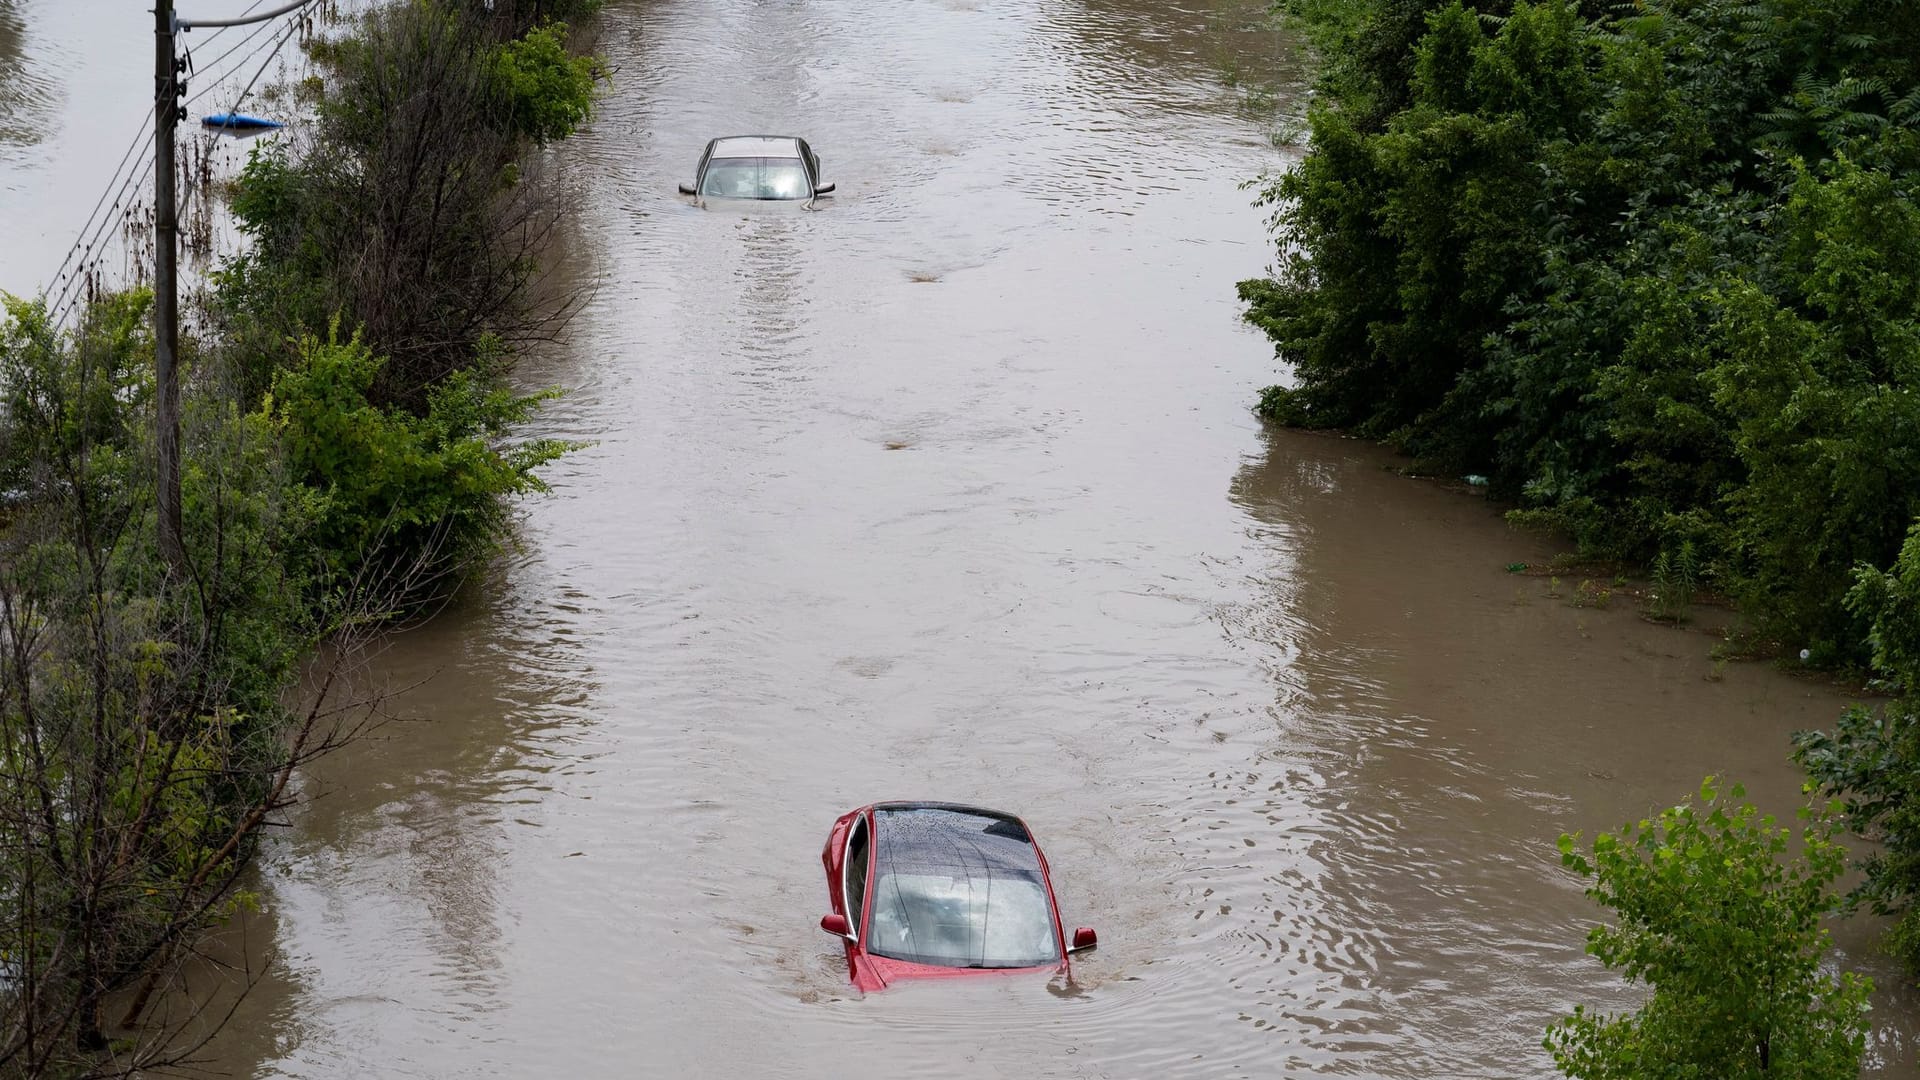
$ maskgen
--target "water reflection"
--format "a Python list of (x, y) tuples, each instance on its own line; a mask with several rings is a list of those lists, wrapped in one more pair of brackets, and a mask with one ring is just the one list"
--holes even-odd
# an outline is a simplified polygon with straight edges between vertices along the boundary
[[(0, 163), (11, 164), (17, 162), (16, 148), (32, 146), (40, 141), (49, 124), (56, 122), (57, 84), (44, 69), (44, 63), (30, 51), (26, 15), (19, 0), (0, 0)], [(12, 189), (0, 176), (0, 192)]]
[[(1553, 841), (1561, 831), (1608, 829), (1686, 796), (1707, 772), (1743, 777), (1763, 808), (1787, 818), (1799, 800), (1799, 774), (1785, 758), (1790, 731), (1831, 721), (1841, 702), (1757, 664), (1709, 673), (1708, 639), (1642, 622), (1629, 610), (1574, 608), (1547, 595), (1547, 582), (1504, 575), (1496, 564), (1550, 555), (1468, 499), (1388, 472), (1389, 457), (1365, 445), (1310, 434), (1270, 431), (1265, 452), (1236, 476), (1231, 496), (1262, 526), (1276, 553), (1271, 604), (1254, 604), (1223, 622), (1233, 638), (1288, 651), (1298, 682), (1282, 692), (1290, 791), (1306, 794), (1319, 903), (1275, 918), (1359, 1008), (1319, 1039), (1361, 1074), (1385, 1076), (1512, 1076), (1515, 1061), (1536, 1061), (1550, 1075), (1537, 1043), (1547, 1023), (1576, 1004), (1629, 1009), (1638, 997), (1582, 953), (1586, 929), (1603, 917), (1559, 867)], [(1883, 957), (1857, 961), (1882, 983), (1880, 1042), (1889, 1048), (1875, 1075), (1906, 1075), (1915, 1019), (1911, 998)], [(1230, 801), (1261, 805), (1265, 778), (1249, 776)], [(1299, 1016), (1297, 1002), (1265, 1000), (1271, 1012)]]
[(773, 210), (742, 208), (722, 202), (708, 202), (708, 213), (738, 218), (734, 231), (737, 242), (716, 252), (727, 276), (726, 297), (719, 306), (729, 315), (714, 327), (716, 342), (727, 341), (727, 347), (715, 349), (716, 357), (724, 356), (750, 396), (784, 396), (798, 391), (807, 377), (803, 350), (796, 347), (802, 335), (801, 306), (805, 303), (804, 250), (807, 239), (803, 207), (783, 207)]
[[(270, 847), (263, 857), (269, 922), (254, 925), (276, 933), (273, 969), (242, 1006), (243, 1045), (264, 1056), (283, 1054), (286, 1075), (338, 1075), (370, 1039), (398, 1037), (431, 1073), (431, 1047), (449, 1038), (485, 1040), (486, 1016), (502, 1007), (503, 927), (513, 919), (501, 907), (506, 874), (543, 872), (569, 854), (532, 839), (547, 825), (543, 808), (577, 767), (553, 747), (584, 722), (592, 685), (564, 623), (569, 605), (562, 589), (550, 617), (518, 606), (496, 580), (491, 603), (469, 600), (404, 639), (404, 647), (361, 659), (361, 696), (398, 692), (380, 708), (390, 718), (373, 734), (306, 775), (298, 833)], [(387, 854), (377, 861), (358, 857), (369, 845)], [(476, 625), (495, 625), (493, 633), (473, 634)]]

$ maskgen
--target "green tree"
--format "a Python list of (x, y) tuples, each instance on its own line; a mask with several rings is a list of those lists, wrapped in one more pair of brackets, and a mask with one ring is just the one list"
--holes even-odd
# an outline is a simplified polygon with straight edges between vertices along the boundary
[(1855, 1080), (1865, 1047), (1868, 978), (1823, 971), (1829, 940), (1821, 921), (1840, 904), (1831, 887), (1844, 868), (1844, 851), (1832, 838), (1838, 822), (1832, 807), (1803, 807), (1799, 851), (1790, 853), (1792, 830), (1746, 802), (1743, 787), (1703, 781), (1698, 808), (1691, 801), (1594, 839), (1590, 853), (1578, 851), (1576, 835), (1563, 835), (1559, 843), (1563, 864), (1591, 884), (1586, 895), (1615, 912), (1617, 922), (1592, 929), (1586, 950), (1627, 979), (1651, 987), (1649, 1001), (1632, 1014), (1604, 1015), (1581, 1007), (1549, 1028), (1545, 1043), (1563, 1073), (1578, 1080), (1733, 1080), (1780, 1077), (1798, 1080)]
[(322, 86), (309, 138), (259, 144), (233, 184), (232, 204), (238, 228), (252, 239), (248, 251), (227, 261), (216, 276), (215, 315), (246, 366), (245, 397), (267, 390), (276, 367), (297, 366), (302, 335), (323, 335), (336, 317), (386, 359), (372, 390), (373, 400), (424, 415), (434, 386), (471, 363), (476, 350), (489, 337), (514, 348), (553, 338), (572, 310), (572, 292), (535, 289), (566, 206), (550, 177), (524, 166), (535, 144), (564, 136), (585, 120), (602, 64), (593, 57), (570, 57), (564, 27), (549, 25), (521, 39), (496, 40), (481, 7), (442, 0), (377, 6), (348, 34), (312, 47)]
[(553, 392), (519, 396), (499, 386), (484, 351), (473, 368), (456, 371), (431, 388), (424, 416), (374, 403), (370, 394), (384, 361), (360, 339), (302, 337), (296, 365), (280, 370), (256, 414), (283, 447), (288, 485), (309, 495), (316, 510), (312, 533), (318, 575), (327, 588), (338, 588), (371, 570), (392, 571), (401, 563), (424, 585), (436, 585), (443, 570), (458, 570), (495, 550), (507, 538), (509, 496), (546, 490), (535, 471), (570, 447), (553, 439), (508, 439)]
[[(53, 326), (43, 304), (6, 299), (0, 323), (0, 764), (0, 1023), (0, 1076), (116, 1075), (168, 1064), (178, 1011), (145, 1027), (142, 1019), (159, 986), (170, 986), (201, 932), (247, 901), (241, 876), (264, 821), (285, 804), (293, 771), (336, 743), (337, 700), (296, 715), (293, 676), (310, 647), (345, 624), (306, 605), (299, 557), (310, 510), (300, 492), (281, 483), (279, 446), (264, 426), (208, 392), (209, 380), (189, 380), (182, 400), (183, 515), (189, 559), (184, 580), (162, 570), (155, 542), (152, 489), (150, 296), (134, 291), (85, 304), (72, 332)], [(306, 673), (328, 682), (324, 660)]]
[(494, 48), (491, 63), (496, 90), (506, 102), (515, 131), (541, 145), (570, 136), (590, 117), (596, 85), (608, 72), (596, 55), (573, 56), (567, 48), (567, 26), (552, 22)]
[(1912, 977), (1920, 978), (1920, 911), (1913, 902), (1920, 893), (1920, 711), (1910, 699), (1877, 709), (1858, 706), (1846, 710), (1833, 731), (1804, 732), (1796, 736), (1796, 757), (1823, 792), (1843, 799), (1845, 818), (1853, 829), (1879, 844), (1863, 861), (1865, 878), (1848, 899), (1894, 919), (1884, 943)]

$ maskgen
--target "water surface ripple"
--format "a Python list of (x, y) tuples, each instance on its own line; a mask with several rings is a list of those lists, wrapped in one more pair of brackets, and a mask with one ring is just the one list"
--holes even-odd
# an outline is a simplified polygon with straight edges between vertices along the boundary
[[(1782, 810), (1795, 792), (1785, 734), (1835, 716), (1833, 694), (1750, 667), (1709, 680), (1708, 639), (1639, 623), (1630, 610), (1574, 610), (1500, 565), (1548, 555), (1468, 498), (1395, 475), (1382, 455), (1347, 441), (1260, 430), (1246, 408), (1273, 365), (1266, 340), (1239, 324), (1231, 287), (1271, 258), (1242, 180), (1285, 165), (1258, 99), (1224, 72), (1294, 72), (1295, 54), (1245, 4), (1132, 0), (614, 0), (602, 40), (618, 72), (593, 129), (553, 155), (584, 205), (564, 269), (593, 291), (565, 346), (526, 364), (526, 383), (567, 387), (542, 425), (588, 445), (553, 468), (554, 495), (527, 505), (522, 549), (458, 607), (378, 660), (408, 718), (306, 778), (317, 799), (266, 861), (262, 926), (278, 964), (217, 1050), (235, 1072), (274, 1077), (584, 1076), (1550, 1077), (1541, 1029), (1577, 1001), (1620, 1007), (1634, 1000), (1580, 951), (1596, 912), (1556, 867), (1555, 835), (1616, 825), (1729, 770)], [(887, 796), (973, 800), (1022, 812), (1049, 849), (1067, 918), (1102, 932), (1073, 985), (1018, 978), (852, 995), (834, 944), (821, 933), (820, 840), (839, 811)], [(708, 213), (673, 196), (709, 136), (754, 130), (808, 135), (841, 193), (819, 213)], [(1881, 995), (1875, 1076), (1912, 1068), (1915, 1001)], [(1856, 927), (1842, 936), (1852, 958), (1889, 977)]]

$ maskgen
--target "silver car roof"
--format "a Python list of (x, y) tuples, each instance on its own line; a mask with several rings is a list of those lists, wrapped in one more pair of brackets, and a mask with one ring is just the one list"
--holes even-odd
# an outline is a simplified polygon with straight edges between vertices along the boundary
[(715, 139), (711, 157), (783, 157), (796, 158), (800, 156), (798, 139), (791, 137), (740, 136)]

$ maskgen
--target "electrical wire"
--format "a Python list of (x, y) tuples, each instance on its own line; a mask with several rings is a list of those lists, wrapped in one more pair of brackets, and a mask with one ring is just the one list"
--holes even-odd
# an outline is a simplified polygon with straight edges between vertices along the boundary
[[(200, 91), (189, 96), (184, 104), (189, 105), (206, 97), (228, 78), (239, 71), (258, 54), (264, 44), (242, 58), (229, 69), (212, 78)], [(225, 60), (260, 34), (273, 26), (272, 21), (259, 23), (243, 38), (207, 64), (207, 70), (215, 69)], [(304, 0), (296, 10), (313, 6), (320, 0)], [(254, 0), (243, 16), (264, 1)], [(283, 41), (274, 47), (276, 51), (285, 45)], [(296, 27), (300, 25), (297, 21), (288, 25)], [(227, 28), (223, 26), (214, 36)]]
[(208, 19), (185, 20), (176, 18), (175, 22), (180, 29), (187, 30), (202, 27), (213, 27), (224, 28), (232, 26), (247, 25), (265, 22), (310, 6), (316, 0), (292, 0), (281, 7), (250, 18), (246, 14), (222, 20)]
[(143, 193), (146, 185), (154, 177), (150, 170), (135, 168), (129, 172), (115, 196), (110, 210), (76, 248), (82, 255), (49, 307), (49, 314), (55, 325), (61, 324), (70, 312), (72, 303), (86, 294), (80, 287), (87, 276), (88, 256), (94, 256), (93, 265), (99, 264), (95, 248), (105, 240), (107, 229), (123, 217), (132, 204), (127, 195), (136, 182), (141, 185), (136, 194)]
[[(293, 20), (288, 25), (267, 56), (256, 70), (253, 76), (225, 112), (225, 116), (230, 117), (237, 113), (265, 71), (278, 57), (287, 44), (302, 29), (299, 20)], [(190, 176), (183, 190), (186, 200), (191, 200), (194, 193), (194, 187)], [(215, 127), (215, 131), (232, 131), (230, 126), (223, 124)]]
[(149, 137), (155, 110), (150, 106), (140, 128), (128, 146), (112, 175), (79, 231), (80, 237), (68, 251), (41, 294), (43, 299), (65, 271), (85, 242), (85, 238), (107, 201), (108, 193), (113, 191), (115, 183), (122, 181), (121, 172), (126, 169), (134, 153)]
[[(95, 220), (107, 202), (108, 193), (114, 192), (117, 183), (121, 194), (125, 193), (126, 185), (121, 175), (135, 151), (150, 137), (155, 108), (150, 105), (139, 129), (127, 148), (78, 233), (79, 238), (71, 247), (41, 293), (43, 300), (60, 281), (76, 254), (90, 248), (93, 241), (88, 239), (89, 231), (94, 229)], [(257, 33), (271, 25), (263, 22), (259, 27), (214, 60), (208, 67), (213, 68), (240, 48)], [(230, 28), (224, 26), (215, 29), (201, 44), (210, 44)], [(250, 14), (266, 0), (253, 0), (241, 14)], [(216, 79), (202, 94), (208, 92), (220, 80)], [(112, 220), (111, 209), (106, 220)], [(120, 209), (116, 202), (113, 210)]]
[[(108, 183), (80, 231), (80, 235), (41, 294), (53, 324), (60, 327), (87, 290), (81, 287), (99, 261), (96, 248), (106, 237), (106, 230), (125, 215), (129, 190), (143, 192), (152, 172), (143, 173), (139, 163), (121, 177), (134, 153), (150, 136), (155, 109), (150, 106), (140, 129), (127, 148)], [(261, 43), (235, 63), (230, 70), (210, 77), (203, 89), (185, 100), (177, 111), (177, 119), (185, 116), (186, 106), (212, 93), (263, 51), (271, 49), (229, 111), (237, 111), (265, 71), (302, 26), (298, 20), (290, 21), (278, 38)], [(274, 25), (269, 21), (263, 22), (207, 65), (210, 71)], [(250, 13), (266, 0), (253, 0), (241, 15)], [(221, 26), (206, 40), (210, 42), (230, 27)], [(112, 203), (108, 207), (107, 194), (114, 191)], [(141, 181), (140, 189), (132, 189), (136, 181)]]
[[(224, 25), (213, 29), (213, 32), (201, 41), (201, 45), (209, 45), (232, 27)], [(241, 17), (248, 15), (258, 8), (266, 0), (253, 0), (242, 12)]]

